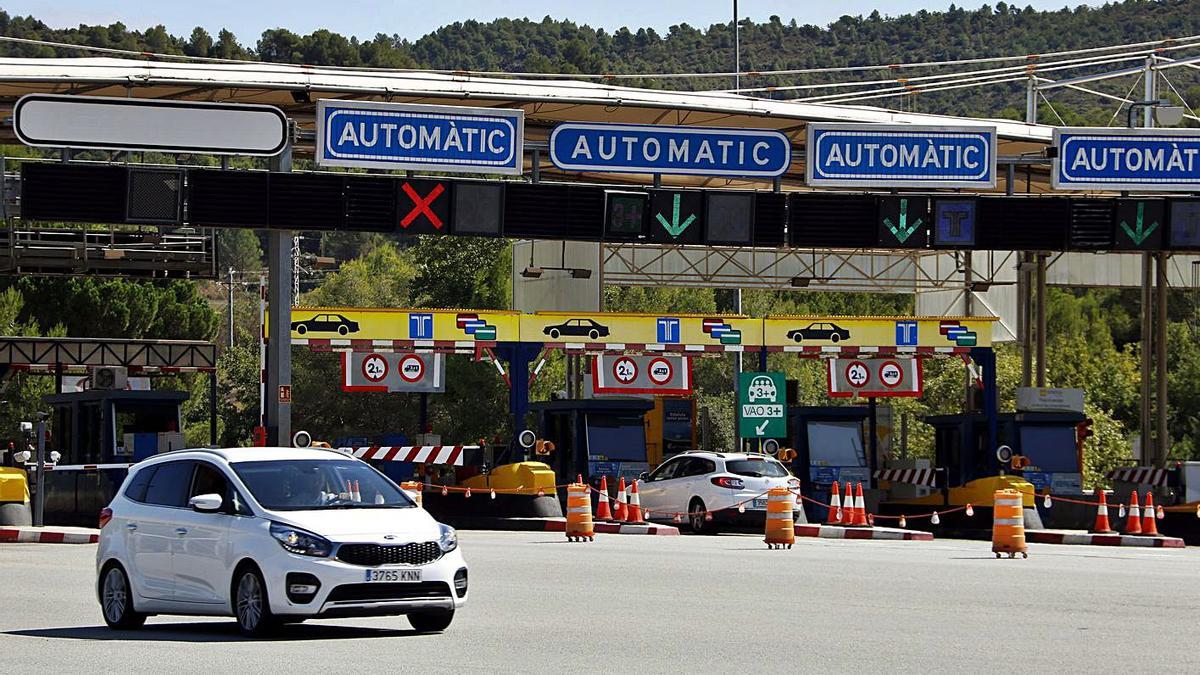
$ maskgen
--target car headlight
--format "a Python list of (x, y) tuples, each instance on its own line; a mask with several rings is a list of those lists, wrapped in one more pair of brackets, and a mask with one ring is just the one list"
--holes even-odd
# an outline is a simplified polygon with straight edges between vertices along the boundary
[(333, 546), (330, 541), (312, 533), (285, 525), (272, 522), (270, 526), (270, 533), (280, 544), (285, 550), (296, 554), (317, 557), (327, 557), (331, 554)]
[(440, 532), (438, 544), (442, 551), (447, 553), (456, 549), (458, 544), (456, 529), (443, 524), (439, 524)]

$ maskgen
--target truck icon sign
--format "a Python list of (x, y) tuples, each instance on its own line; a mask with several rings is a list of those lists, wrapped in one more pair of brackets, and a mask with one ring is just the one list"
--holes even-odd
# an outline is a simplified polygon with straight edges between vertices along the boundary
[(775, 402), (777, 398), (777, 390), (775, 385), (770, 377), (760, 376), (753, 379), (748, 389), (748, 401), (752, 403), (759, 401)]

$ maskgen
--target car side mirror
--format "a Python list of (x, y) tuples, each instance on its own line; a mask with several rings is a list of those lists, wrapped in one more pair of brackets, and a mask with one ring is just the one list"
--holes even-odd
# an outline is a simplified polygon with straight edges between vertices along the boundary
[(188, 505), (194, 510), (198, 512), (214, 512), (219, 511), (222, 505), (223, 501), (221, 496), (217, 494), (204, 494), (195, 496), (189, 499)]
[(648, 480), (648, 473), (646, 472), (640, 472), (637, 480), (644, 481)]

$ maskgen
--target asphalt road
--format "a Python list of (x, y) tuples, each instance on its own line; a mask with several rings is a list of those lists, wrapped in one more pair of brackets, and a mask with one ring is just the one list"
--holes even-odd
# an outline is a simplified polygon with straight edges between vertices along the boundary
[(0, 662), (9, 674), (77, 669), (90, 673), (361, 672), (592, 672), (636, 675), (655, 672), (1020, 672), (1200, 672), (1200, 652), (1192, 642), (1200, 613), (1200, 552), (1065, 546), (1031, 546), (1029, 560), (995, 560), (986, 541), (878, 542), (801, 539), (793, 549), (769, 551), (755, 536), (677, 537), (600, 536), (594, 543), (568, 543), (554, 534), (465, 532), (460, 539), (471, 568), (472, 598), (445, 634), (416, 635), (401, 617), (308, 622), (287, 628), (277, 639), (258, 643), (240, 638), (230, 620), (154, 617), (139, 631), (120, 633), (105, 628), (92, 590), (94, 546), (0, 544)]

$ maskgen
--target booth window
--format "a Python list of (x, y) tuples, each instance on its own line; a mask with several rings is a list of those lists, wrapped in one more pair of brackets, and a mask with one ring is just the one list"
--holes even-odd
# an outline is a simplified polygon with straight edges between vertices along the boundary
[(1071, 425), (1034, 425), (1020, 428), (1020, 450), (1023, 455), (1028, 458), (1032, 466), (1043, 472), (1080, 473), (1076, 445), (1075, 427)]
[(867, 463), (863, 439), (862, 423), (854, 421), (810, 421), (807, 426), (807, 430), (810, 466), (866, 467)]
[(588, 414), (586, 418), (588, 449), (588, 454), (592, 456), (602, 456), (611, 461), (646, 462), (647, 458), (644, 419), (641, 415), (616, 415)]

